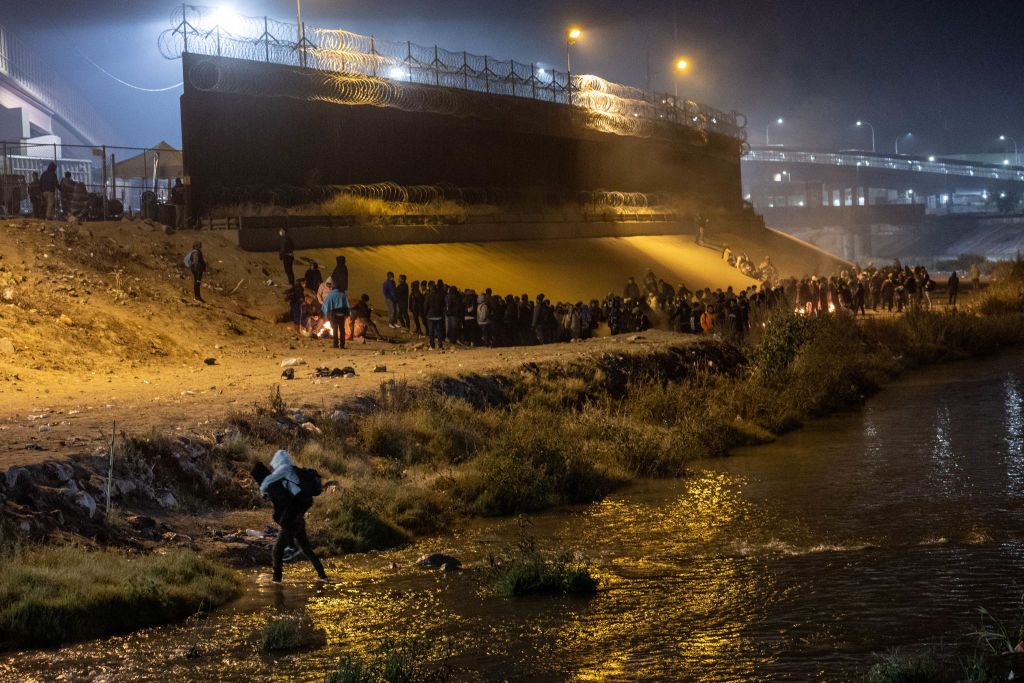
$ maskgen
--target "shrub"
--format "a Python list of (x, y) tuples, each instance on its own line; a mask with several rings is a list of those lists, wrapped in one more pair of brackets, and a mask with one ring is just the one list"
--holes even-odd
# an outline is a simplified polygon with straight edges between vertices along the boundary
[(958, 679), (949, 668), (943, 665), (933, 653), (929, 652), (918, 654), (906, 654), (898, 652), (893, 652), (880, 657), (878, 662), (869, 670), (866, 679), (868, 683), (941, 683)]
[(299, 623), (296, 619), (287, 617), (272, 617), (266, 621), (261, 631), (261, 650), (265, 653), (295, 649), (301, 646), (302, 640)]
[(443, 683), (450, 680), (452, 671), (448, 662), (451, 652), (446, 648), (439, 652), (426, 646), (424, 641), (414, 640), (401, 643), (391, 639), (387, 639), (367, 657), (360, 657), (350, 654), (342, 656), (334, 669), (325, 676), (324, 683)]
[(490, 585), (497, 594), (508, 597), (542, 593), (569, 594), (591, 594), (597, 591), (598, 582), (585, 564), (572, 561), (565, 552), (552, 559), (546, 559), (538, 550), (534, 539), (525, 536), (515, 550), (505, 558), (499, 560), (492, 558), (488, 574)]
[(330, 553), (364, 552), (370, 550), (394, 548), (408, 541), (408, 535), (392, 521), (385, 518), (357, 499), (349, 492), (344, 493), (325, 494), (313, 508), (311, 514), (314, 524), (314, 544)]
[(28, 550), (4, 560), (0, 580), (0, 643), (8, 647), (16, 645), (29, 646), (51, 645), (112, 634), (183, 618), (198, 611), (226, 603), (241, 594), (240, 580), (234, 572), (188, 551), (173, 551), (166, 554), (129, 557), (113, 551), (91, 551), (72, 546)]

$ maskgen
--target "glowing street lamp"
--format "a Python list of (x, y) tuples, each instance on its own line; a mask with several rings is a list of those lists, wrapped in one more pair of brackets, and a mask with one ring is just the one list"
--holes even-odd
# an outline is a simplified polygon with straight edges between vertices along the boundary
[(571, 66), (571, 46), (575, 44), (582, 36), (582, 29), (577, 26), (571, 26), (567, 29), (566, 38), (566, 63), (567, 67), (566, 78), (566, 82), (569, 102), (571, 105), (572, 99)]
[(675, 68), (674, 89), (674, 96), (677, 101), (678, 99), (678, 76), (684, 73), (688, 70), (690, 65), (688, 60), (684, 57), (681, 57), (676, 59)]
[(1020, 166), (1020, 158), (1019, 154), (1018, 147), (1016, 140), (1012, 137), (1004, 135), (1000, 135), (999, 138), (1000, 141), (1008, 141), (1012, 142), (1014, 151), (1015, 165)]
[(906, 137), (913, 137), (913, 133), (908, 132), (896, 137), (894, 146), (895, 154), (899, 156), (899, 141)]
[(781, 126), (784, 122), (784, 119), (780, 117), (773, 122), (770, 122), (766, 127), (766, 143), (765, 141), (766, 146), (770, 146), (770, 128), (773, 124)]
[(872, 124), (861, 120), (856, 121), (856, 126), (860, 127), (865, 126), (869, 128), (871, 132), (872, 149), (872, 153), (875, 153), (876, 149), (875, 140), (875, 130)]

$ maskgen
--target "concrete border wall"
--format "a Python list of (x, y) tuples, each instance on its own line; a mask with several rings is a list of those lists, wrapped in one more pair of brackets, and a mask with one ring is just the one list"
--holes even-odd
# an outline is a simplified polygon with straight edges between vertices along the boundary
[[(330, 225), (290, 227), (289, 231), (297, 249), (357, 247), (403, 244), (426, 244), (456, 242), (482, 242), (664, 235), (695, 234), (692, 221), (628, 222), (581, 222), (525, 223), (520, 222), (417, 226), (384, 226)], [(239, 232), (239, 246), (245, 250), (260, 252), (277, 251), (279, 242), (277, 231), (284, 224), (268, 225), (266, 219), (261, 218), (246, 225), (246, 219), (242, 217)]]

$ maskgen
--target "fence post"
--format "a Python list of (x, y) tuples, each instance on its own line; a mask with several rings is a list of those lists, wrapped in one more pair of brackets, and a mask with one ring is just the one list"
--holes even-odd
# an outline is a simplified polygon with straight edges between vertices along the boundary
[(536, 76), (536, 67), (535, 63), (531, 63), (531, 77), (532, 95), (533, 99), (536, 99), (536, 85), (537, 81)]
[(114, 450), (116, 434), (116, 419), (112, 426), (112, 432), (109, 456), (108, 473), (106, 485), (106, 502), (105, 515), (109, 516), (110, 512), (111, 489), (114, 458)]
[(464, 89), (468, 89), (468, 58), (467, 53), (465, 50), (463, 54), (464, 58), (463, 72), (464, 74)]
[(219, 57), (222, 56), (221, 43), (221, 34), (219, 22), (216, 28), (217, 32), (217, 54)]
[(265, 51), (265, 61), (269, 64), (269, 43), (270, 39), (269, 28), (269, 23), (268, 18), (265, 14), (264, 20), (265, 32), (264, 31)]
[(107, 167), (106, 162), (107, 154), (105, 145), (103, 145), (101, 161), (102, 165), (102, 181), (103, 185), (102, 204), (103, 217), (104, 221), (108, 220), (108, 207), (107, 203), (108, 199), (107, 182)]
[(484, 57), (484, 70), (485, 88), (485, 92), (489, 93), (489, 64), (488, 57), (486, 54)]
[(375, 43), (375, 36), (371, 34), (371, 51), (370, 49), (372, 69), (371, 76), (376, 77), (377, 75), (377, 65), (375, 57), (376, 56)]
[[(114, 154), (110, 154), (110, 158), (111, 180), (111, 187), (110, 194), (112, 198), (116, 200), (117, 196), (116, 183), (116, 159)], [(122, 208), (123, 211), (123, 205)]]
[(188, 52), (188, 28), (186, 4), (182, 2), (182, 22), (181, 26), (184, 44), (183, 47), (183, 52), (186, 53)]
[(435, 44), (434, 53), (434, 61), (433, 66), (435, 74), (435, 85), (439, 85), (439, 75), (440, 67), (438, 46)]
[(408, 72), (408, 80), (411, 84), (412, 80), (412, 66), (411, 45), (411, 41), (407, 41), (407, 53), (406, 64)]

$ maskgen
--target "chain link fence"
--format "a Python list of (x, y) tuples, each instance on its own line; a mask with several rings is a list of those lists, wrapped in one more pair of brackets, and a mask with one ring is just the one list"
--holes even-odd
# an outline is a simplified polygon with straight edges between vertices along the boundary
[(74, 215), (83, 220), (117, 219), (125, 215), (157, 219), (173, 225), (174, 207), (170, 205), (172, 187), (176, 178), (182, 177), (182, 153), (166, 144), (151, 148), (112, 146), (86, 146), (55, 143), (35, 143), (18, 141), (0, 142), (0, 215), (44, 217), (39, 213), (46, 208), (41, 202), (39, 179), (53, 163), (60, 186), (56, 194), (56, 215), (63, 217)]

